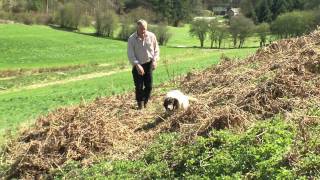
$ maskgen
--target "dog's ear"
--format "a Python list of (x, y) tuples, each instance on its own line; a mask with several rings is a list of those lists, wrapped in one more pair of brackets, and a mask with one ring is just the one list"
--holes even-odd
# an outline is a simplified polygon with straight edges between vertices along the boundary
[(166, 110), (168, 110), (168, 106), (170, 103), (170, 99), (169, 98), (165, 98), (163, 105), (164, 106)]
[(174, 109), (179, 109), (180, 105), (179, 106), (179, 101), (178, 100), (174, 98), (173, 101), (173, 105)]

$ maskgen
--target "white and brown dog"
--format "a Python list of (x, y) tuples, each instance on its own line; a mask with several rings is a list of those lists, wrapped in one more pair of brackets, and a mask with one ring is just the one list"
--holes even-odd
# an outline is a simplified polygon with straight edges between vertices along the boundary
[(168, 92), (165, 97), (164, 100), (163, 106), (164, 106), (167, 112), (178, 110), (182, 110), (180, 109), (187, 110), (189, 107), (189, 101), (196, 101), (196, 99), (183, 94), (181, 91), (177, 90), (172, 90)]

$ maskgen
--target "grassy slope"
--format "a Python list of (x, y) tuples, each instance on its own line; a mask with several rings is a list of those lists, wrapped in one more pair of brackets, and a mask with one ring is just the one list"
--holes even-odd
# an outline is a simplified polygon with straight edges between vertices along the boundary
[[(133, 86), (131, 74), (129, 71), (123, 71), (110, 76), (70, 83), (63, 85), (58, 85), (37, 89), (20, 92), (1, 94), (0, 99), (1, 104), (0, 107), (0, 129), (11, 129), (21, 122), (32, 119), (57, 107), (80, 103), (82, 98), (83, 98), (89, 101), (100, 96), (106, 96), (118, 93), (122, 93), (126, 91), (133, 90)], [(169, 62), (174, 63), (178, 61), (182, 61), (173, 66), (169, 66), (168, 70), (170, 74), (168, 76), (166, 67), (160, 64), (158, 69), (155, 72), (155, 84), (161, 83), (170, 79), (173, 74), (177, 75), (185, 73), (193, 69), (201, 69), (218, 62), (222, 52), (226, 53), (231, 57), (245, 57), (255, 49), (247, 49), (246, 51), (240, 50), (231, 50), (219, 52), (217, 51), (213, 52), (202, 50), (199, 56), (191, 56), (187, 57), (185, 56), (173, 58), (172, 60), (168, 60)]]
[[(101, 67), (97, 68), (90, 66), (67, 72), (63, 75), (52, 73), (47, 73), (32, 75), (24, 75), (12, 79), (0, 81), (0, 86), (7, 86), (9, 91), (5, 93), (0, 93), (0, 135), (7, 129), (9, 130), (14, 128), (19, 124), (26, 122), (33, 122), (34, 118), (51, 110), (58, 107), (74, 104), (78, 104), (83, 99), (89, 101), (100, 96), (106, 96), (118, 93), (122, 93), (133, 89), (133, 85), (128, 63), (126, 59), (126, 43), (123, 42), (83, 35), (69, 32), (59, 31), (43, 26), (7, 25), (0, 25), (0, 40), (5, 42), (6, 46), (1, 46), (1, 50), (6, 53), (0, 55), (0, 69), (37, 68), (44, 67), (63, 66), (80, 64), (107, 63), (113, 66), (110, 69)], [(213, 50), (193, 48), (179, 48), (161, 47), (161, 59), (159, 67), (155, 73), (155, 85), (170, 79), (174, 75), (183, 74), (195, 68), (199, 69), (207, 67), (215, 63), (217, 63), (222, 53), (228, 56), (237, 57), (244, 57), (255, 51), (255, 48), (249, 49), (243, 49)], [(10, 88), (18, 88), (26, 85), (65, 79), (82, 74), (97, 72), (107, 72), (124, 65), (125, 71), (114, 74), (110, 76), (79, 81), (61, 85), (56, 85), (37, 89), (14, 92), (10, 92)], [(171, 45), (174, 43), (179, 43), (179, 39), (183, 44), (189, 38), (187, 30), (185, 27), (173, 32), (174, 33)], [(166, 66), (162, 64), (165, 61), (175, 66), (169, 65), (169, 75), (168, 77)], [(190, 43), (196, 41), (196, 39), (191, 39)]]
[(123, 42), (110, 40), (101, 38), (95, 38), (70, 32), (58, 31), (49, 27), (36, 25), (32, 26), (20, 25), (15, 24), (13, 25), (0, 25), (0, 41), (2, 45), (0, 47), (0, 60), (0, 70), (8, 69), (27, 68), (33, 68), (62, 66), (82, 64), (99, 63), (112, 63), (126, 59), (126, 46)]

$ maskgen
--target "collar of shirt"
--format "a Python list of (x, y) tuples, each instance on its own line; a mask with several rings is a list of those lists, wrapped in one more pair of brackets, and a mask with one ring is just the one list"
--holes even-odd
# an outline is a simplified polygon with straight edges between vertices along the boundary
[(146, 31), (144, 38), (145, 39), (142, 39), (139, 37), (137, 32), (135, 32), (135, 37), (136, 39), (145, 40), (149, 35), (149, 31)]

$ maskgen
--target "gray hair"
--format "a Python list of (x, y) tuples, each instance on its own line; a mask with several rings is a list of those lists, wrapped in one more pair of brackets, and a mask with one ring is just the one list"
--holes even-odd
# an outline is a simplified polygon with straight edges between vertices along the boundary
[(142, 19), (141, 19), (137, 21), (137, 25), (141, 25), (145, 27), (147, 27), (147, 21)]

